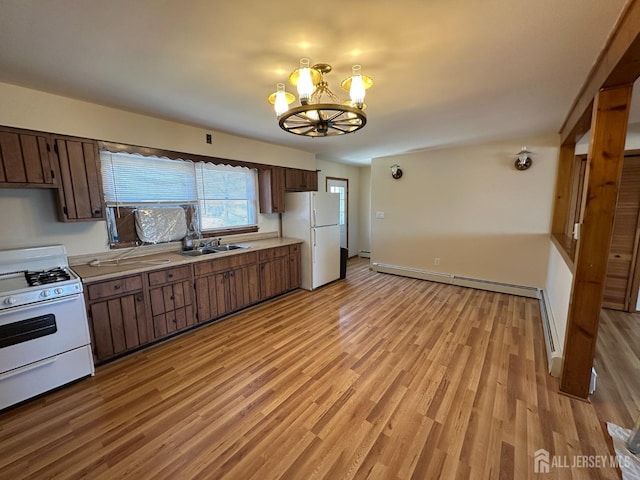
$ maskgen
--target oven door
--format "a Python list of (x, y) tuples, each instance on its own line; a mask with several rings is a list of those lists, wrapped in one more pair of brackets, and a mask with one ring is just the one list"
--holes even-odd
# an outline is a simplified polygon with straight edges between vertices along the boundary
[(90, 340), (84, 300), (82, 295), (71, 296), (0, 311), (0, 374), (89, 344)]

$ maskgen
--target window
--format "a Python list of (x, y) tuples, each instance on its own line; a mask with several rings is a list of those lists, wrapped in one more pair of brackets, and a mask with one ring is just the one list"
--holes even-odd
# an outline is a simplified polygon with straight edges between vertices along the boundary
[(121, 210), (130, 215), (138, 207), (154, 205), (161, 206), (182, 206), (186, 212), (187, 223), (192, 231), (217, 234), (223, 231), (231, 233), (235, 230), (257, 229), (257, 170), (247, 168), (178, 160), (129, 154), (117, 154), (103, 151), (100, 155), (104, 194), (107, 207), (108, 227), (112, 244), (137, 242), (136, 238), (120, 239), (122, 230), (134, 230), (128, 226), (123, 228), (118, 224), (127, 223), (122, 219)]
[(256, 171), (245, 168), (217, 165), (205, 163), (199, 163), (195, 165), (200, 224), (201, 231), (209, 231), (224, 228), (245, 227), (257, 224), (256, 193)]

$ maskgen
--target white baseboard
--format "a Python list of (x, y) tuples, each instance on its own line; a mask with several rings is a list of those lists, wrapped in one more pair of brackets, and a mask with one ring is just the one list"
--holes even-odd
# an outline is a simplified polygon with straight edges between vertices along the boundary
[(383, 273), (388, 273), (431, 281), (478, 289), (510, 294), (532, 298), (539, 298), (539, 289), (534, 287), (509, 284), (486, 280), (441, 273), (406, 267), (374, 262), (372, 265), (373, 270)]

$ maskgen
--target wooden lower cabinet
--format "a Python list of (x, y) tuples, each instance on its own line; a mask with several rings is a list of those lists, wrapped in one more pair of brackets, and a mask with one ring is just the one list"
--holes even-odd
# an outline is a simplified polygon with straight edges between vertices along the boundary
[(299, 244), (289, 246), (289, 289), (292, 290), (301, 287), (301, 245)]
[[(88, 317), (92, 340), (92, 348), (96, 362), (100, 362), (151, 342), (153, 338), (147, 315), (143, 290), (140, 275), (113, 281), (102, 282), (90, 285), (88, 289)], [(140, 285), (139, 290), (125, 288), (127, 284), (134, 286)], [(100, 300), (91, 300), (92, 295)]]
[(178, 331), (196, 325), (193, 298), (193, 286), (192, 271), (190, 266), (184, 266), (148, 273), (149, 295), (150, 299), (154, 338), (159, 339)]
[(135, 275), (129, 275), (88, 284), (85, 291), (95, 363), (102, 363), (181, 331), (223, 316), (268, 298), (299, 287), (300, 283), (300, 244), (242, 253), (200, 261), (192, 264), (162, 269)]
[(255, 303), (259, 300), (259, 282), (256, 252), (249, 252), (198, 263), (194, 265), (198, 319), (201, 322), (213, 319)]
[(280, 256), (260, 263), (260, 296), (262, 300), (285, 292), (289, 290), (289, 257), (287, 251), (286, 255)]

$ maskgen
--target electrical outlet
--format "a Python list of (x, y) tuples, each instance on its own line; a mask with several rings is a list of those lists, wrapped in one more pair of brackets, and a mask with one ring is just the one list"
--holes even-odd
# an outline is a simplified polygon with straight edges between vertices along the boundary
[(379, 219), (384, 219), (385, 217), (385, 212), (383, 211), (377, 211), (376, 214), (376, 218)]
[(206, 133), (206, 143), (208, 144), (212, 144), (212, 135), (208, 133), (207, 135)]
[(440, 259), (439, 257), (435, 257), (434, 260), (434, 265), (440, 265)]

